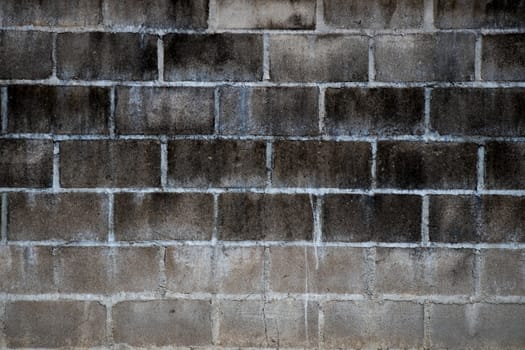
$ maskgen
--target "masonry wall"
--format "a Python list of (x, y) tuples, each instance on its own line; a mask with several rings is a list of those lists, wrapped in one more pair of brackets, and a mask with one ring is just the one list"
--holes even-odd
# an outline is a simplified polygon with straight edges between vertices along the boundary
[(0, 191), (1, 195), (0, 296), (0, 348), (98, 348), (173, 347), (177, 348), (440, 349), (525, 349), (525, 2), (516, 0), (366, 0), (119, 0), (1, 0), (0, 5)]

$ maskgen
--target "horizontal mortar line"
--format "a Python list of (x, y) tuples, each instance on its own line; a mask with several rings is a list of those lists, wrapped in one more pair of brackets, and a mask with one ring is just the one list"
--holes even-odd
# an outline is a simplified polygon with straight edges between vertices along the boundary
[(168, 141), (191, 140), (207, 140), (211, 141), (220, 140), (249, 141), (321, 141), (344, 142), (367, 142), (371, 143), (380, 142), (402, 141), (413, 142), (438, 142), (477, 143), (479, 144), (494, 141), (505, 142), (525, 142), (525, 136), (468, 136), (440, 135), (436, 133), (425, 135), (362, 136), (342, 135), (295, 136), (291, 135), (285, 136), (259, 135), (225, 135), (213, 134), (191, 135), (174, 135), (158, 134), (154, 135), (134, 134), (122, 134), (113, 136), (104, 134), (62, 134), (40, 133), (6, 133), (0, 135), (0, 139), (37, 139), (59, 141), (76, 141), (125, 140), (146, 140), (163, 142)]
[(38, 247), (42, 246), (53, 247), (105, 247), (109, 248), (128, 247), (166, 247), (189, 246), (214, 247), (214, 246), (227, 247), (307, 247), (319, 249), (340, 247), (343, 248), (386, 248), (417, 249), (421, 248), (452, 249), (469, 249), (482, 250), (496, 249), (519, 250), (525, 249), (525, 243), (510, 242), (504, 243), (452, 243), (430, 242), (424, 245), (420, 242), (415, 243), (403, 242), (375, 242), (371, 241), (365, 242), (332, 242), (324, 241), (320, 242), (304, 241), (260, 241), (254, 240), (250, 241), (198, 240), (161, 240), (139, 241), (65, 241), (61, 240), (35, 241), (14, 241), (8, 240), (6, 245), (18, 247)]
[(24, 294), (4, 293), (0, 294), (0, 301), (5, 302), (28, 301), (90, 301), (101, 302), (108, 306), (124, 301), (193, 300), (209, 301), (213, 298), (222, 301), (257, 301), (261, 302), (268, 301), (293, 300), (307, 302), (356, 301), (378, 302), (387, 301), (410, 302), (422, 303), (427, 302), (442, 304), (462, 304), (485, 303), (501, 304), (505, 303), (512, 304), (525, 304), (525, 296), (492, 296), (485, 298), (477, 298), (467, 295), (433, 295), (397, 294), (380, 294), (373, 300), (368, 299), (365, 294), (331, 293), (281, 293), (275, 292), (242, 294), (233, 294), (198, 292), (186, 293), (169, 292), (162, 294), (155, 292), (121, 292), (113, 294), (73, 293), (58, 293)]
[(172, 34), (212, 34), (221, 33), (244, 34), (288, 34), (301, 35), (338, 34), (361, 35), (371, 36), (378, 35), (432, 34), (439, 33), (505, 34), (525, 33), (525, 28), (450, 28), (444, 29), (434, 28), (430, 30), (420, 27), (392, 29), (352, 28), (341, 28), (333, 27), (309, 29), (273, 29), (263, 28), (259, 29), (245, 28), (220, 28), (212, 29), (208, 28), (198, 29), (170, 28), (161, 28), (127, 25), (105, 25), (83, 26), (71, 26), (67, 27), (55, 26), (17, 25), (10, 26), (1, 26), (0, 30), (9, 31), (35, 31), (59, 33), (78, 33), (95, 32), (118, 33), (131, 33), (161, 35)]
[(211, 194), (234, 193), (288, 194), (309, 194), (313, 195), (344, 194), (369, 195), (379, 194), (410, 195), (424, 196), (429, 195), (466, 195), (481, 196), (486, 195), (525, 196), (525, 190), (483, 190), (479, 191), (475, 189), (466, 190), (458, 189), (449, 190), (437, 189), (423, 189), (419, 190), (386, 188), (364, 189), (319, 188), (297, 188), (291, 187), (287, 188), (271, 187), (273, 188), (261, 187), (217, 188), (172, 187), (134, 188), (58, 188), (60, 189), (45, 188), (0, 187), (0, 192), (11, 193), (40, 193), (44, 194), (63, 193), (92, 193), (107, 194), (130, 193), (144, 194), (153, 193), (194, 193)]
[(525, 81), (465, 81), (449, 82), (437, 81), (415, 82), (386, 82), (382, 81), (364, 82), (287, 82), (265, 81), (197, 81), (160, 81), (156, 80), (140, 81), (104, 80), (64, 80), (51, 77), (47, 79), (30, 80), (28, 79), (0, 79), (0, 85), (37, 85), (60, 86), (82, 86), (105, 87), (118, 86), (141, 87), (216, 87), (224, 86), (245, 87), (305, 87), (340, 88), (418, 88), (499, 88), (510, 88), (525, 87)]
[[(220, 346), (211, 344), (209, 345), (186, 346), (178, 345), (172, 345), (147, 347), (125, 345), (125, 347), (121, 347), (117, 344), (113, 344), (98, 346), (90, 346), (88, 350), (112, 350), (124, 348), (128, 350), (143, 350), (147, 349), (162, 350), (277, 350), (275, 347), (269, 347), (229, 346)], [(2, 350), (56, 350), (57, 348), (52, 348), (40, 347), (36, 348), (32, 347), (22, 347), (24, 348), (16, 347), (2, 347)], [(278, 350), (318, 350), (320, 349), (314, 344), (313, 347), (287, 347), (279, 346)], [(59, 349), (74, 349), (83, 350), (88, 349), (85, 347), (78, 347), (70, 348), (60, 347)]]
[(429, 302), (437, 304), (471, 304), (480, 303), (503, 304), (525, 304), (525, 296), (492, 296), (480, 297), (469, 295), (441, 295), (437, 294), (425, 295), (401, 294), (377, 294), (377, 300), (382, 301), (406, 301), (423, 303), (425, 302)]

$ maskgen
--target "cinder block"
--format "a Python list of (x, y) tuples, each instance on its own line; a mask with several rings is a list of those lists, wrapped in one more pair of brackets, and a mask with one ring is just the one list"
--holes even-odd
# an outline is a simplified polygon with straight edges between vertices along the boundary
[(376, 78), (379, 81), (395, 82), (400, 81), (469, 81), (474, 79), (475, 34), (466, 33), (439, 33), (437, 34), (424, 34), (380, 35), (375, 38), (375, 56)]
[(482, 207), (480, 197), (472, 196), (455, 196), (433, 195), (429, 197), (429, 235), (430, 241), (454, 243), (463, 242), (480, 242), (480, 231), (477, 223), (478, 214)]
[(30, 187), (35, 188), (50, 187), (52, 183), (53, 151), (53, 142), (50, 140), (26, 139), (0, 139), (0, 187)]
[(490, 243), (521, 242), (525, 241), (525, 198), (516, 196), (484, 195), (486, 196), (430, 196), (430, 203), (429, 232), (431, 241), (446, 242), (485, 242)]
[(164, 37), (164, 79), (168, 81), (186, 80), (191, 81), (256, 81), (262, 79), (262, 62), (263, 50), (262, 35), (248, 34), (233, 34), (226, 33), (222, 34), (169, 34)]
[(450, 249), (432, 248), (428, 249), (418, 248), (377, 248), (376, 255), (376, 292), (387, 294), (400, 294), (423, 295), (435, 294), (444, 295), (470, 295), (473, 291), (473, 280), (474, 254), (472, 250), (466, 249)]
[(9, 240), (36, 240), (97, 241), (106, 240), (108, 229), (108, 200), (106, 195), (93, 193), (72, 193), (50, 194), (16, 193), (9, 193), (7, 206), (9, 211), (7, 223), (7, 234)]
[(482, 208), (479, 212), (482, 232), (480, 235), (484, 241), (497, 242), (525, 242), (525, 197), (513, 196), (482, 196)]
[(352, 35), (326, 34), (328, 35), (276, 35), (270, 36), (269, 50), (270, 60), (270, 76), (273, 81), (303, 81), (307, 82), (316, 81), (368, 81), (368, 37), (364, 36)]
[(420, 196), (404, 195), (376, 195), (372, 196), (362, 195), (335, 195), (324, 195), (322, 220), (323, 226), (323, 240), (330, 241), (360, 242), (364, 241), (401, 242), (415, 242), (420, 240), (421, 208), (421, 200)]
[(165, 135), (180, 134), (212, 134), (214, 130), (214, 88), (175, 87), (165, 88), (152, 87), (117, 87), (115, 118), (116, 130), (118, 134), (161, 134)]
[(324, 142), (314, 141), (278, 141), (273, 143), (273, 185), (279, 187), (318, 187), (351, 188), (368, 188), (370, 184), (371, 150), (370, 144), (363, 142), (340, 142), (328, 141)]
[(218, 235), (221, 240), (268, 240), (273, 241), (310, 240), (312, 236), (313, 226), (312, 198), (307, 195), (269, 194), (248, 193), (228, 193), (219, 195), (219, 216)]
[(423, 305), (409, 302), (396, 302), (386, 301), (382, 302), (364, 301), (331, 301), (322, 305), (324, 316), (324, 337), (322, 341), (324, 347), (331, 348), (372, 348), (377, 349), (382, 348), (423, 348), (424, 319)]
[(123, 292), (133, 292), (156, 291), (159, 285), (159, 267), (160, 255), (157, 248), (139, 247), (112, 248), (106, 247), (49, 247), (45, 246), (33, 247), (5, 246), (0, 249), (0, 271), (4, 277), (0, 282), (1, 290), (5, 292), (25, 294), (56, 293), (88, 293), (99, 294)]
[(86, 33), (59, 33), (57, 39), (56, 57), (57, 63), (57, 74), (60, 79), (85, 80), (153, 80), (158, 78), (157, 65), (157, 37), (152, 35), (137, 33), (118, 33), (88, 32)]
[(30, 246), (26, 247), (5, 245), (0, 246), (0, 275), (3, 276), (0, 280), (0, 290), (4, 293), (26, 294), (55, 293), (58, 291), (58, 286), (54, 283), (55, 279), (53, 248), (46, 246), (34, 247)]
[(360, 248), (334, 247), (270, 247), (270, 254), (271, 263), (270, 268), (270, 289), (275, 292), (286, 293), (325, 293), (360, 294), (364, 293), (364, 250)]
[(155, 300), (151, 301), (125, 301), (117, 304), (112, 308), (113, 326), (113, 337), (116, 343), (121, 343), (136, 346), (148, 347), (155, 346), (202, 346), (211, 345), (212, 339), (211, 314), (211, 305), (209, 301), (199, 300)]
[(60, 182), (63, 187), (155, 187), (160, 185), (160, 142), (150, 140), (91, 140), (89, 141), (65, 141), (60, 143)]
[(223, 346), (246, 347), (266, 347), (317, 348), (318, 338), (318, 304), (314, 302), (289, 300), (259, 301), (243, 300), (245, 301), (221, 301), (219, 307), (220, 312), (219, 345)]
[(424, 0), (398, 0), (394, 2), (375, 0), (364, 1), (358, 0), (324, 0), (324, 20), (330, 26), (337, 28), (360, 29), (394, 29), (417, 28), (422, 27), (424, 12)]
[(264, 292), (263, 274), (264, 264), (264, 247), (218, 247), (216, 250), (215, 265), (215, 278), (216, 290), (218, 293), (245, 294), (256, 294)]
[(8, 131), (15, 133), (41, 133), (64, 134), (108, 134), (108, 122), (110, 111), (110, 97), (108, 88), (100, 87), (77, 87), (32, 85), (14, 85), (8, 87), (8, 103), (7, 107), (8, 115)]
[(202, 240), (211, 239), (213, 228), (213, 195), (209, 194), (187, 193), (124, 193), (115, 195), (115, 239), (120, 240), (136, 241), (159, 240)]
[(215, 293), (238, 294), (258, 294), (264, 291), (263, 279), (264, 247), (223, 247), (200, 246), (184, 246), (168, 247), (166, 251), (165, 270), (167, 281), (166, 286), (169, 291), (180, 293)]
[(525, 305), (519, 304), (471, 304), (461, 305), (433, 304), (431, 314), (431, 344), (437, 348), (456, 349), (474, 348), (485, 349), (521, 349), (525, 343)]
[(57, 26), (61, 27), (80, 26), (95, 26), (102, 23), (102, 8), (100, 0), (64, 0), (42, 1), (33, 2), (33, 1), (5, 0), (0, 3), (0, 26)]
[(438, 142), (404, 142), (387, 141), (378, 143), (377, 156), (377, 181), (379, 187), (393, 188), (420, 189), (426, 188), (433, 189), (475, 189), (477, 181), (477, 145), (470, 143)]
[(523, 27), (525, 24), (525, 4), (518, 1), (512, 1), (494, 2), (490, 0), (479, 0), (475, 1), (467, 0), (452, 1), (448, 0), (439, 0), (434, 2), (434, 24), (441, 29), (468, 28), (476, 29), (477, 28), (508, 28)]
[(54, 266), (59, 291), (63, 293), (87, 293), (100, 294), (126, 292), (153, 292), (159, 288), (159, 268), (160, 256), (159, 249), (154, 247), (65, 247), (63, 248), (54, 248), (53, 255)]
[(488, 142), (485, 146), (485, 186), (490, 189), (525, 189), (525, 177), (521, 175), (525, 174), (525, 143), (505, 142), (494, 142)]
[(501, 136), (516, 137), (525, 135), (525, 124), (520, 117), (525, 112), (525, 89), (515, 88), (496, 89), (486, 88), (478, 88), (474, 89), (466, 88), (439, 88), (432, 90), (430, 123), (433, 130), (443, 135), (453, 135), (460, 136), (469, 135), (492, 136), (497, 137)]
[(220, 133), (230, 135), (297, 135), (302, 136), (319, 134), (318, 105), (318, 88), (305, 87), (271, 87), (267, 88), (225, 87), (220, 89), (220, 112), (219, 121)]
[(214, 276), (214, 266), (215, 257), (214, 248), (210, 246), (175, 246), (166, 248), (165, 264), (166, 286), (168, 291), (180, 293), (210, 293), (215, 291)]
[(103, 305), (97, 302), (71, 301), (18, 301), (5, 304), (5, 331), (8, 347), (38, 347), (44, 348), (67, 347), (91, 347), (103, 345), (105, 338), (106, 309)]
[(514, 81), (520, 81), (525, 80), (525, 34), (506, 34), (504, 35), (485, 35), (482, 39), (481, 76), (483, 80)]
[(168, 143), (168, 184), (172, 186), (193, 187), (239, 187), (264, 186), (266, 179), (266, 146), (264, 142), (258, 141), (214, 140), (176, 140)]
[[(44, 79), (49, 77), (52, 73), (52, 33), (35, 31), (6, 31), (0, 30), (0, 62), (3, 62), (0, 66), (0, 79)], [(0, 16), (4, 15), (0, 9)], [(38, 60), (34, 60), (37, 56)]]
[(325, 106), (326, 114), (324, 120), (326, 133), (330, 135), (355, 135), (360, 136), (377, 135), (381, 136), (392, 135), (418, 135), (424, 133), (424, 89), (413, 88), (327, 88), (325, 98)]
[(152, 0), (145, 2), (141, 0), (121, 0), (106, 2), (107, 10), (104, 19), (105, 24), (112, 26), (134, 26), (165, 29), (203, 29), (207, 28), (208, 14), (208, 0), (194, 0), (190, 1), (178, 0)]
[(217, 14), (216, 16), (217, 26), (222, 29), (311, 29), (315, 28), (315, 18), (316, 4), (315, 0), (265, 0), (261, 1), (241, 0), (219, 0), (217, 3)]
[(510, 295), (525, 296), (525, 250), (492, 249), (482, 250), (481, 287), (483, 293), (489, 295)]

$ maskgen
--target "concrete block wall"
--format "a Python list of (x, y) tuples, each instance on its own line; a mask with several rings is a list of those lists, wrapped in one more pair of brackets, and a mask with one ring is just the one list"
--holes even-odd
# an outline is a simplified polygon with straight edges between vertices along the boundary
[(73, 348), (278, 349), (525, 349), (525, 5), (524, 1), (484, 0), (150, 0), (1, 0), (0, 11), (0, 348)]

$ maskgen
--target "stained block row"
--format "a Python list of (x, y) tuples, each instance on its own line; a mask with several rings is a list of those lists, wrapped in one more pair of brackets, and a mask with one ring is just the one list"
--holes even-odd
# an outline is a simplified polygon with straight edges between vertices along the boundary
[[(216, 229), (214, 222), (214, 200), (212, 194), (186, 193), (127, 193), (114, 195), (114, 238), (118, 241), (183, 240), (210, 240), (215, 228), (220, 240), (231, 241), (254, 240), (283, 241), (312, 240), (314, 227), (313, 219), (318, 197), (302, 195), (248, 193), (220, 194), (218, 200), (218, 221)], [(87, 241), (106, 241), (109, 229), (109, 200), (106, 195), (89, 193), (37, 194), (8, 193), (6, 204), (6, 223), (7, 239), (11, 241), (46, 240)], [(321, 197), (322, 240), (329, 242), (419, 242), (421, 238), (422, 198), (415, 195), (326, 195)], [(525, 242), (525, 201), (523, 197), (498, 195), (462, 196), (430, 195), (429, 200), (429, 241), (455, 243), (463, 242), (477, 243)]]
[[(370, 189), (372, 157), (371, 144), (364, 142), (309, 141), (274, 141), (272, 147), (271, 168), (267, 169), (267, 144), (262, 141), (214, 140), (182, 140), (169, 142), (167, 148), (167, 185), (171, 187), (196, 187), (200, 188), (219, 187), (266, 187), (270, 170), (272, 187), (355, 188)], [(98, 141), (60, 141), (60, 185), (65, 188), (130, 187), (160, 187), (161, 178), (161, 159), (160, 142), (152, 140), (102, 140)], [(471, 143), (441, 142), (406, 142), (384, 141), (377, 144), (377, 186), (381, 188), (424, 189), (476, 189), (477, 183), (478, 145)], [(53, 178), (53, 140), (0, 139), (0, 187), (51, 187)], [(525, 147), (523, 143), (491, 142), (486, 144), (484, 184), (487, 189), (519, 189), (525, 186), (523, 177)]]
[[(111, 335), (116, 342), (133, 346), (212, 346), (212, 313), (218, 311), (217, 341), (213, 345), (244, 347), (270, 347), (274, 346), (316, 348), (320, 342), (326, 348), (357, 348), (364, 344), (372, 344), (376, 347), (422, 348), (424, 335), (424, 314), (423, 305), (415, 302), (333, 301), (323, 302), (294, 300), (290, 299), (262, 301), (252, 300), (230, 301), (222, 300), (213, 304), (206, 300), (176, 300), (127, 301), (116, 303), (111, 310), (112, 320)], [(36, 347), (91, 346), (104, 345), (106, 337), (106, 307), (96, 302), (80, 301), (19, 301), (6, 303), (2, 315), (5, 325), (3, 337), (9, 347)], [(481, 347), (517, 349), (524, 343), (524, 306), (520, 304), (432, 304), (429, 313), (429, 336), (433, 345), (453, 349), (460, 349), (475, 344)], [(323, 316), (322, 327), (319, 320), (320, 309)], [(32, 317), (36, 311), (40, 317)], [(82, 322), (82, 332), (78, 326)]]
[[(217, 88), (197, 87), (131, 87), (117, 86), (115, 92), (115, 126), (117, 134), (179, 135), (192, 134), (211, 135), (215, 133), (215, 118), (217, 118), (218, 134), (226, 135), (318, 136), (322, 134), (333, 136), (376, 136), (421, 135), (425, 132), (424, 113), (425, 98), (423, 88), (328, 88), (325, 92), (325, 107), (322, 131), (319, 127), (319, 89), (312, 87), (245, 87), (221, 86)], [(7, 133), (98, 134), (109, 135), (109, 118), (111, 111), (111, 89), (103, 87), (24, 85), (7, 86)], [(525, 110), (525, 88), (436, 88), (431, 91), (430, 102), (430, 132), (442, 135), (465, 136), (525, 136), (525, 121), (521, 116)]]
[[(21, 25), (62, 26), (94, 26), (103, 24), (111, 26), (135, 26), (166, 29), (207, 29), (209, 5), (207, 0), (202, 0), (189, 2), (160, 0), (152, 1), (147, 6), (141, 1), (129, 0), (110, 3), (104, 8), (99, 0), (77, 0), (72, 3), (62, 0), (51, 3), (40, 3), (30, 6), (15, 0), (3, 1), (0, 10), (0, 25), (6, 26)], [(286, 1), (267, 0), (263, 1), (233, 0), (219, 0), (216, 4), (216, 13), (214, 19), (218, 28), (231, 29), (312, 29), (316, 27), (316, 0)], [(397, 29), (420, 28), (424, 27), (425, 5), (424, 0), (405, 0), (392, 3), (375, 0), (364, 3), (358, 0), (347, 1), (337, 0), (320, 0), (320, 5), (323, 9), (325, 25), (334, 28), (363, 29)], [(519, 2), (505, 2), (495, 4), (486, 0), (452, 2), (444, 0), (433, 1), (434, 25), (440, 29), (463, 28), (515, 28), (524, 26), (525, 6)]]
[[(375, 274), (374, 284), (366, 277), (368, 253), (362, 248), (336, 247), (234, 247), (192, 245), (168, 247), (163, 257), (159, 248), (149, 247), (33, 247), (3, 246), (0, 250), (0, 270), (5, 277), (0, 283), (3, 292), (22, 294), (55, 293), (82, 293), (105, 294), (125, 292), (151, 292), (160, 291), (161, 287), (170, 292), (185, 293), (263, 294), (265, 290), (280, 293), (308, 293), (365, 294), (371, 289), (380, 294), (435, 295), (473, 295), (474, 289), (475, 252), (469, 249), (421, 248), (377, 248), (371, 261)], [(484, 296), (505, 295), (525, 296), (525, 278), (519, 273), (525, 266), (524, 253), (518, 250), (486, 249), (481, 251), (481, 291)], [(265, 264), (268, 269), (267, 282), (264, 273)], [(159, 269), (163, 260), (163, 270)]]
[[(260, 81), (263, 77), (263, 39), (261, 34), (168, 34), (163, 37), (163, 77), (159, 77), (158, 46), (158, 36), (148, 34), (89, 32), (85, 33), (58, 33), (56, 47), (57, 78), (67, 80), (126, 80), (147, 81), (162, 78), (168, 81)], [(471, 33), (440, 33), (433, 34), (378, 35), (374, 37), (375, 77), (377, 81), (395, 82), (400, 81), (472, 81), (475, 77), (475, 35)], [(369, 47), (369, 37), (360, 35), (327, 34), (323, 35), (271, 35), (269, 41), (269, 67), (271, 80), (280, 82), (293, 81), (368, 81)], [(50, 77), (53, 69), (52, 50), (52, 33), (31, 31), (0, 31), (0, 57), (4, 63), (0, 69), (0, 79), (44, 79)], [(481, 79), (486, 80), (524, 80), (525, 35), (521, 34), (483, 35), (482, 40)], [(34, 57), (39, 57), (38, 63), (34, 63)]]

